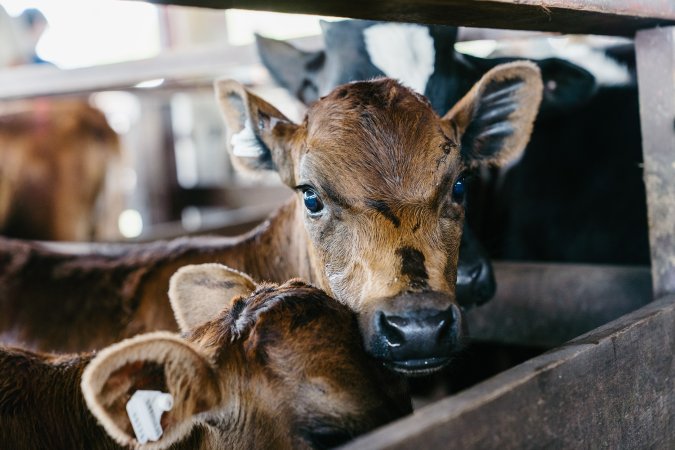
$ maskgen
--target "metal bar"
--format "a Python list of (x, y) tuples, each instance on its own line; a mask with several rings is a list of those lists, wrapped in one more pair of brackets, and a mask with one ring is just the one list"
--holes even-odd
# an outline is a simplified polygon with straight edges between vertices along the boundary
[(657, 297), (670, 293), (675, 293), (675, 92), (675, 27), (648, 30), (637, 33), (635, 43), (637, 61), (640, 110), (643, 144), (645, 179), (647, 198), (654, 293)]
[(653, 299), (649, 267), (604, 266), (579, 264), (520, 263), (494, 262), (494, 267), (497, 284), (496, 297), (483, 306), (469, 311), (466, 318), (472, 340), (546, 348), (552, 348), (642, 307)]
[(675, 297), (671, 296), (651, 303), (643, 308), (578, 338), (559, 348), (532, 359), (473, 387), (417, 411), (412, 415), (381, 428), (348, 444), (344, 449), (402, 449), (439, 448), (481, 449), (580, 448), (675, 448), (675, 354)]
[(638, 1), (634, 0), (367, 0), (359, 1), (327, 0), (318, 1), (314, 0), (150, 0), (154, 3), (215, 8), (237, 8), (257, 10), (326, 15), (331, 16), (407, 22), (436, 23), (467, 26), (576, 33), (586, 33), (630, 36), (637, 30), (675, 23), (675, 0)]

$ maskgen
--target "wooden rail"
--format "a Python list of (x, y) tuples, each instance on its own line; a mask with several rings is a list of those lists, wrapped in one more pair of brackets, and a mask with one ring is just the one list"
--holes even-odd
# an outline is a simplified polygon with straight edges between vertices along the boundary
[[(168, 86), (180, 85), (183, 80), (194, 86), (197, 80), (211, 85), (215, 78), (228, 77), (235, 78), (244, 83), (260, 83), (268, 80), (269, 76), (266, 70), (261, 66), (254, 44), (245, 46), (220, 46), (196, 48), (165, 53), (153, 58), (67, 70), (63, 70), (50, 66), (24, 66), (15, 68), (0, 70), (0, 99), (11, 99), (51, 95), (76, 94), (105, 90), (133, 88), (137, 84), (148, 80), (165, 79)], [(321, 42), (319, 35), (290, 41), (297, 45), (304, 47), (317, 47)]]
[(671, 0), (372, 0), (354, 1), (330, 0), (150, 0), (154, 3), (215, 8), (235, 8), (356, 18), (405, 22), (438, 23), (467, 26), (575, 33), (618, 35), (629, 36), (642, 29), (675, 24), (675, 2)]
[(612, 449), (625, 448), (675, 448), (675, 358), (675, 297), (671, 296), (662, 299), (578, 338), (558, 348), (526, 362), (473, 387), (417, 411), (412, 415), (381, 428), (348, 444), (343, 450), (459, 448), (464, 450), (477, 449), (602, 448)]
[(653, 300), (650, 267), (605, 266), (601, 265), (495, 262), (494, 267), (498, 291), (494, 299), (482, 306), (468, 311), (467, 321), (471, 338), (480, 341), (531, 347), (552, 348), (640, 308)]
[[(179, 80), (184, 79), (206, 79), (210, 81), (217, 76), (237, 76), (245, 81), (249, 81), (242, 68), (259, 62), (253, 46), (245, 47), (225, 47), (204, 49), (187, 52), (175, 52), (148, 59), (74, 69), (63, 70), (50, 66), (24, 66), (0, 71), (0, 99), (6, 99), (35, 96), (79, 93), (113, 89), (128, 88), (145, 81), (157, 79)], [(258, 72), (264, 77), (266, 73), (262, 70)]]

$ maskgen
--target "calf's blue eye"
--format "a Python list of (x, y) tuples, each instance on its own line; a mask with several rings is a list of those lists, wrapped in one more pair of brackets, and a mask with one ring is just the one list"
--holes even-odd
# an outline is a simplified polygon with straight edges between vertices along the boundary
[(320, 212), (323, 208), (323, 204), (316, 193), (316, 192), (311, 189), (307, 189), (303, 191), (303, 199), (305, 206), (310, 213), (316, 213)]
[(466, 193), (466, 185), (464, 177), (460, 177), (453, 186), (452, 193), (452, 198), (454, 202), (459, 203), (463, 203)]

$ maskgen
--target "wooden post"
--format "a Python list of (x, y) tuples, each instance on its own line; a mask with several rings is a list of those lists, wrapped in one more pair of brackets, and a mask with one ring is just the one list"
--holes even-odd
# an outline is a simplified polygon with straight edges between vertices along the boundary
[(675, 293), (675, 26), (639, 31), (636, 36), (635, 42), (637, 61), (641, 120), (643, 143), (645, 180), (647, 197), (654, 297), (658, 298), (669, 293)]

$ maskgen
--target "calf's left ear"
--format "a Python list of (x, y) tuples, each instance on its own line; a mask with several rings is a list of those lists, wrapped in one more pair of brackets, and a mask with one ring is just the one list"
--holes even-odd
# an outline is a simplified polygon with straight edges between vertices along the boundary
[(496, 66), (485, 74), (473, 87), (443, 118), (447, 126), (458, 133), (461, 139), (461, 154), (469, 166), (488, 165), (501, 166), (514, 160), (520, 156), (528, 142), (541, 101), (543, 85), (539, 68), (533, 63), (525, 61), (518, 61)]
[(232, 300), (238, 296), (247, 296), (256, 289), (256, 285), (249, 276), (226, 266), (214, 263), (198, 264), (181, 267), (170, 279), (169, 297), (174, 314), (181, 331), (187, 332), (217, 317), (224, 309), (232, 306)]
[[(86, 403), (89, 409), (110, 436), (121, 445), (145, 448), (164, 449), (188, 436), (196, 420), (195, 416), (213, 409), (221, 403), (221, 394), (215, 372), (208, 360), (197, 348), (172, 333), (158, 332), (138, 336), (113, 345), (101, 351), (89, 364), (83, 373), (81, 386)], [(141, 446), (127, 412), (127, 403), (136, 391), (158, 391), (173, 396), (173, 406), (166, 412), (153, 411), (161, 415), (160, 424), (162, 433), (158, 440)]]

